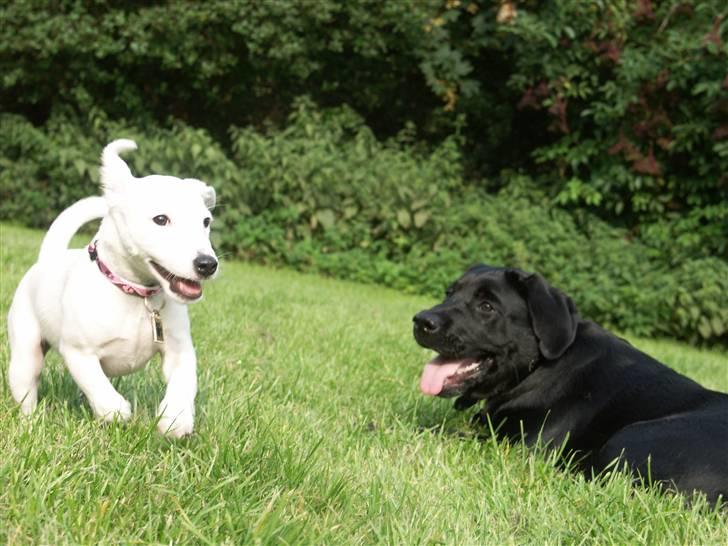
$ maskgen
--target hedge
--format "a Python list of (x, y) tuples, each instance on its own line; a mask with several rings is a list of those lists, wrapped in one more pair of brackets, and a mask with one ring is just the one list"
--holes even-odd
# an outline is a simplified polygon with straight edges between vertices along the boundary
[(11, 0), (0, 6), (0, 101), (3, 111), (20, 115), (41, 127), (59, 113), (82, 117), (99, 110), (114, 120), (126, 119), (140, 127), (173, 125), (177, 121), (206, 130), (228, 152), (230, 126), (284, 127), (297, 97), (306, 94), (324, 106), (348, 105), (361, 115), (381, 139), (391, 138), (410, 121), (417, 141), (435, 145), (459, 133), (468, 177), (492, 189), (500, 183), (502, 169), (527, 169), (530, 176), (563, 206), (585, 208), (670, 252), (674, 240), (694, 258), (728, 253), (728, 14), (724, 0), (665, 2), (619, 0), (539, 2), (528, 0), (424, 0), (410, 1), (268, 0), (261, 2), (241, 0), (122, 2), (63, 1), (36, 3), (31, 10), (25, 0)]
[[(83, 126), (68, 118), (53, 119), (41, 130), (18, 116), (0, 115), (0, 129), (6, 137), (0, 143), (0, 218), (45, 227), (57, 212), (79, 197), (98, 192), (98, 157), (102, 146), (113, 138), (124, 137), (136, 139), (140, 149), (127, 157), (134, 171), (140, 175), (159, 172), (205, 179), (217, 188), (219, 200), (213, 232), (216, 246), (226, 255), (354, 280), (387, 285), (408, 292), (440, 296), (445, 286), (474, 262), (508, 265), (539, 272), (573, 296), (583, 315), (615, 329), (647, 336), (669, 336), (696, 342), (724, 344), (728, 341), (728, 263), (718, 258), (668, 255), (588, 212), (573, 214), (555, 205), (553, 199), (528, 177), (513, 171), (487, 184), (469, 182), (463, 175), (463, 163), (456, 138), (450, 138), (431, 151), (416, 144), (409, 129), (382, 143), (351, 108), (318, 109), (307, 99), (298, 101), (285, 128), (261, 132), (252, 128), (233, 128), (229, 136), (232, 152), (226, 152), (206, 131), (178, 123), (167, 129), (132, 126), (111, 121), (102, 116)], [(482, 189), (489, 184), (502, 188), (495, 194)]]

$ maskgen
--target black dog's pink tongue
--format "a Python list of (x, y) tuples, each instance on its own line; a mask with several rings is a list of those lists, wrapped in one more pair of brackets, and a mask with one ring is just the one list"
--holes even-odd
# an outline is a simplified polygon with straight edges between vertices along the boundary
[(202, 293), (202, 287), (199, 282), (179, 277), (174, 277), (170, 282), (170, 288), (175, 292), (188, 299), (198, 299)]
[(434, 359), (425, 365), (421, 378), (420, 385), (422, 392), (429, 395), (436, 396), (442, 391), (445, 380), (456, 372), (459, 367), (463, 362), (462, 360), (450, 361), (446, 361), (443, 357), (439, 356)]

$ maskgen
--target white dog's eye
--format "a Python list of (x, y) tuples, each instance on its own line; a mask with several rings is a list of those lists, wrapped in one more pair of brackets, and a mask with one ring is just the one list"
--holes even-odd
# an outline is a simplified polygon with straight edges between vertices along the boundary
[(154, 217), (153, 220), (157, 225), (164, 226), (170, 223), (169, 217), (163, 214)]
[(207, 217), (203, 220), (203, 224), (205, 228), (209, 227), (210, 223), (211, 223), (211, 219), (210, 217)]

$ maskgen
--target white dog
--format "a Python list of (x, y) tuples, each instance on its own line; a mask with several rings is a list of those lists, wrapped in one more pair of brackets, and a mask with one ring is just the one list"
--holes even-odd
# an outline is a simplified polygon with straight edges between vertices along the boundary
[[(161, 353), (167, 390), (159, 409), (159, 430), (176, 438), (192, 433), (197, 385), (195, 352), (192, 342), (186, 304), (202, 299), (201, 281), (215, 276), (218, 263), (209, 240), (210, 210), (215, 204), (215, 189), (198, 180), (156, 175), (135, 179), (119, 154), (137, 147), (131, 140), (115, 140), (103, 150), (101, 176), (105, 196), (84, 198), (61, 213), (51, 226), (42, 243), (39, 258), (19, 283), (9, 312), (8, 325), (11, 350), (9, 381), (12, 394), (27, 415), (37, 406), (37, 390), (45, 352), (50, 345), (59, 351), (74, 379), (87, 398), (96, 416), (103, 420), (126, 419), (131, 415), (131, 404), (115, 390), (108, 377), (128, 374), (142, 368), (157, 352)], [(103, 218), (98, 232), (88, 249), (67, 249), (71, 237), (86, 221)]]

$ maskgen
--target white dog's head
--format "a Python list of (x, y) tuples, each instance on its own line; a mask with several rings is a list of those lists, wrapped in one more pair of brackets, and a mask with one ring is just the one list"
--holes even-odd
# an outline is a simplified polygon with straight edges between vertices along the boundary
[(119, 156), (120, 152), (136, 149), (136, 145), (132, 140), (115, 140), (105, 148), (102, 157), (101, 180), (109, 207), (109, 217), (116, 228), (116, 236), (138, 272), (148, 279), (156, 279), (168, 296), (182, 303), (197, 301), (202, 297), (201, 281), (216, 275), (218, 261), (209, 240), (211, 217), (210, 209), (215, 206), (215, 189), (196, 179), (180, 179), (172, 176), (152, 175), (141, 178), (133, 177), (127, 165)]

